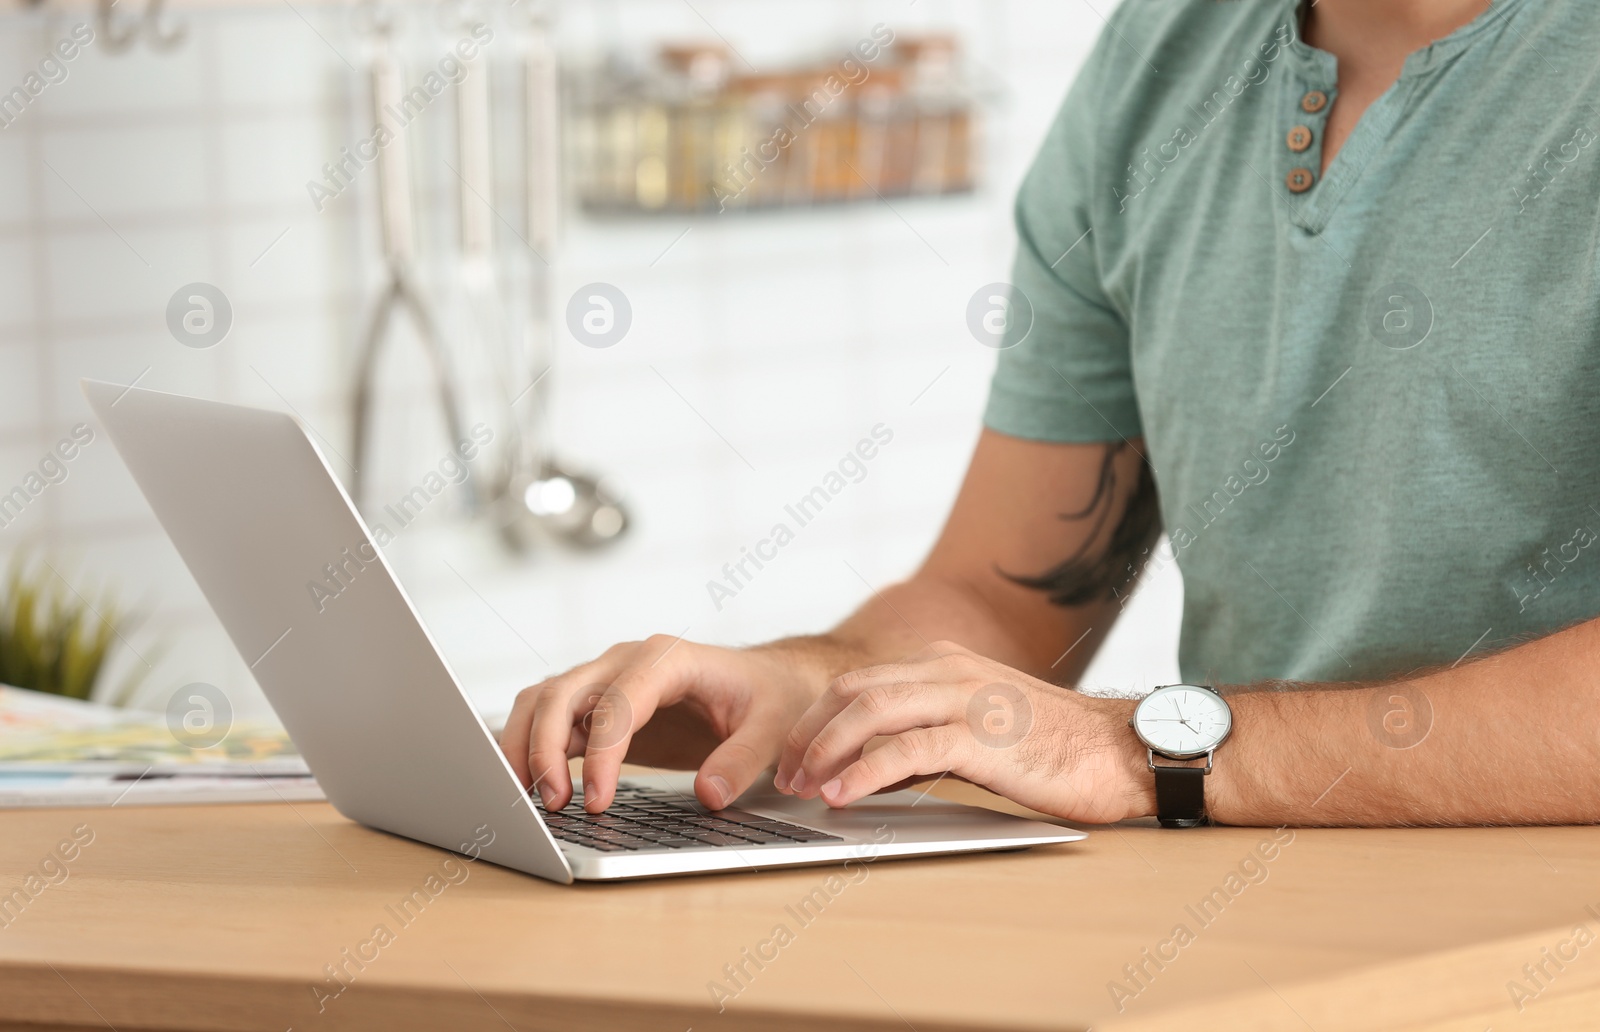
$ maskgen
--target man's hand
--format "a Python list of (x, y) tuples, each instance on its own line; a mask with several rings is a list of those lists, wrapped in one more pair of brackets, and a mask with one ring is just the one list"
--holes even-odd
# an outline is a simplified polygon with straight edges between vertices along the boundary
[(660, 634), (644, 641), (616, 645), (597, 659), (519, 693), (502, 735), (502, 749), (524, 785), (536, 788), (547, 809), (560, 809), (573, 798), (567, 759), (583, 755), (584, 807), (598, 813), (611, 803), (624, 757), (646, 762), (668, 755), (683, 757), (682, 720), (649, 722), (663, 709), (689, 709), (711, 731), (704, 744), (695, 790), (700, 801), (713, 809), (726, 806), (776, 760), (785, 735), (822, 689), (831, 673), (814, 638), (742, 651), (708, 647)]
[[(867, 668), (837, 677), (788, 735), (775, 781), (780, 790), (840, 806), (914, 778), (948, 772), (1042, 812), (1089, 823), (1108, 823), (1153, 812), (1153, 791), (1146, 768), (1147, 755), (1127, 725), (1133, 702), (1090, 698), (1037, 679), (944, 641), (909, 662)], [(864, 756), (863, 748), (877, 736), (889, 740)]]

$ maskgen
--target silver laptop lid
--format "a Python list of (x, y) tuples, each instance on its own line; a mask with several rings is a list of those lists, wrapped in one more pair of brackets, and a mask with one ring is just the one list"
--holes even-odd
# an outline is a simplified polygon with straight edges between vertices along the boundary
[(470, 703), (321, 453), (297, 421), (285, 414), (85, 380), (82, 388), (147, 500), (334, 807), (358, 822), (560, 882), (572, 882), (572, 870), (530, 805), (488, 729)]

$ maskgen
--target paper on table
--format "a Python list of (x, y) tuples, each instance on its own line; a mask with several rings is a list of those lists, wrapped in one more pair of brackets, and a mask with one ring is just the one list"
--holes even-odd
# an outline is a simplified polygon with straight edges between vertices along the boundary
[(0, 809), (31, 807), (92, 807), (122, 805), (207, 804), (270, 802), (321, 801), (325, 797), (313, 777), (298, 775), (267, 776), (187, 775), (150, 775), (143, 778), (63, 773), (15, 774), (0, 772)]
[(241, 775), (268, 774), (308, 774), (305, 764), (282, 728), (257, 722), (235, 722), (220, 742), (202, 749), (180, 741), (172, 734), (163, 715), (123, 710), (22, 689), (0, 686), (0, 773), (142, 774), (148, 770)]

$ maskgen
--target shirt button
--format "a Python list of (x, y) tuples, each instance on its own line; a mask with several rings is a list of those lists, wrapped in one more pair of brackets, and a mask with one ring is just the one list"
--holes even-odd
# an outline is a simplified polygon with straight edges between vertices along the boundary
[(1286, 142), (1290, 150), (1297, 153), (1305, 151), (1311, 145), (1313, 138), (1313, 132), (1306, 126), (1295, 126), (1288, 132)]
[(1305, 112), (1313, 114), (1320, 112), (1328, 104), (1328, 95), (1322, 90), (1311, 90), (1304, 95), (1301, 102), (1301, 107)]
[(1286, 175), (1286, 185), (1291, 192), (1297, 194), (1303, 193), (1310, 189), (1314, 182), (1314, 174), (1307, 168), (1295, 168)]

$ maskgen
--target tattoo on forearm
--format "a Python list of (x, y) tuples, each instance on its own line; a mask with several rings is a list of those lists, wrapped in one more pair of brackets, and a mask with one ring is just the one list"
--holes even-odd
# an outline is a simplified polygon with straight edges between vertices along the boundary
[(998, 573), (1017, 584), (1046, 593), (1051, 604), (1067, 607), (1126, 597), (1142, 571), (1161, 529), (1157, 491), (1149, 463), (1141, 460), (1134, 490), (1110, 533), (1108, 541), (1101, 542), (1117, 504), (1116, 458), (1130, 446), (1125, 441), (1106, 444), (1095, 492), (1081, 510), (1061, 514), (1060, 519), (1069, 522), (1093, 521), (1083, 543), (1074, 553), (1046, 571), (1031, 575), (1012, 574), (997, 568)]

